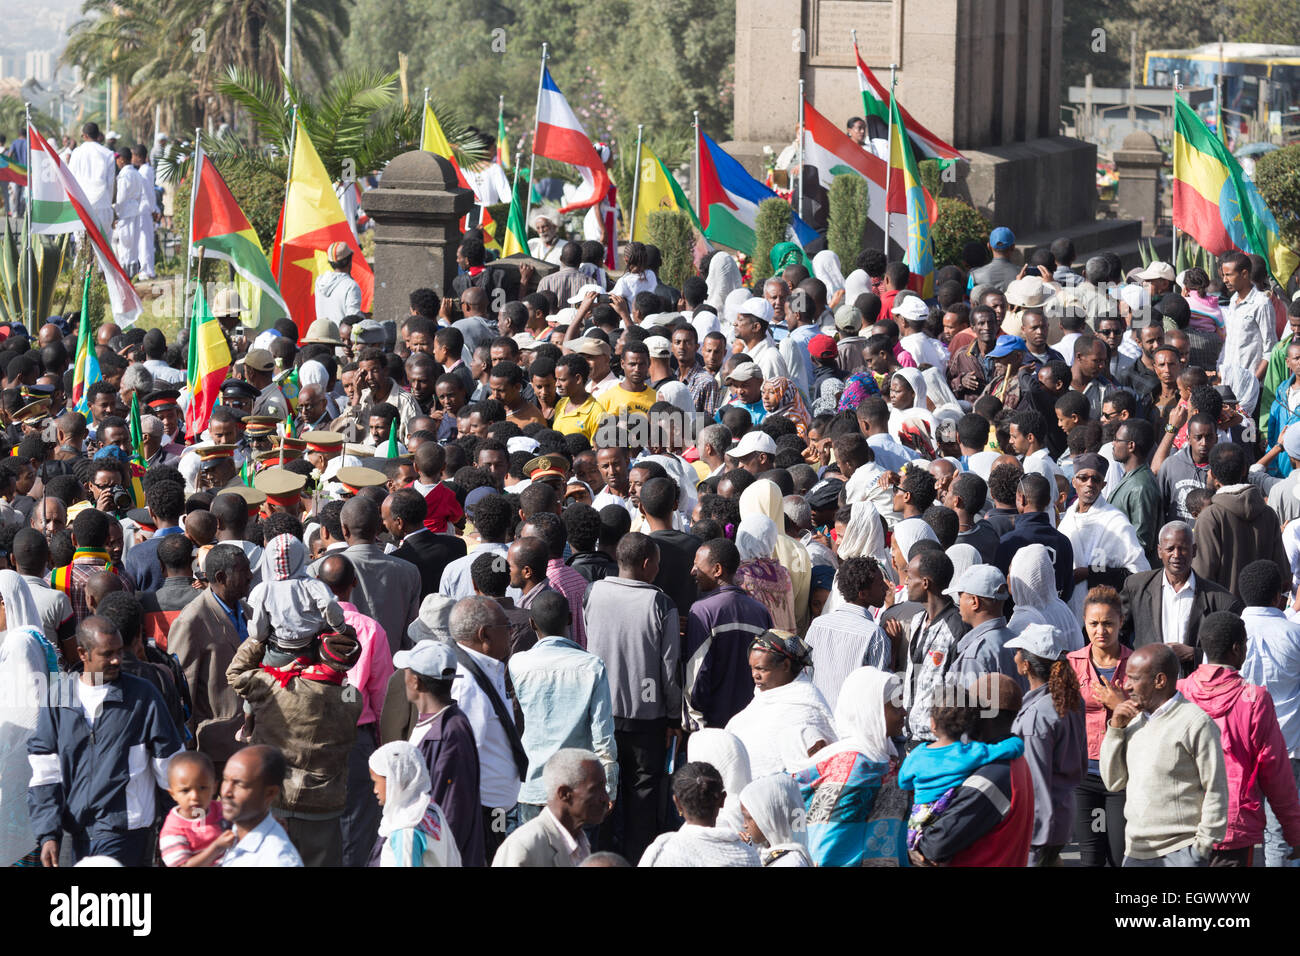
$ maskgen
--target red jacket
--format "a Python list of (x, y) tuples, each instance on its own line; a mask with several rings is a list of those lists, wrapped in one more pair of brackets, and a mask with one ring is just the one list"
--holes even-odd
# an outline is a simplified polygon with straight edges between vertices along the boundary
[(1001, 822), (948, 861), (950, 866), (973, 867), (1025, 867), (1028, 861), (1034, 822), (1034, 801), (1032, 776), (1027, 762), (1022, 756), (1010, 762), (1010, 806)]
[[(1078, 680), (1081, 695), (1085, 705), (1085, 722), (1087, 737), (1088, 760), (1099, 760), (1101, 745), (1106, 732), (1106, 725), (1112, 713), (1093, 698), (1093, 685), (1099, 686), (1100, 682), (1091, 662), (1091, 652), (1090, 643), (1086, 643), (1083, 647), (1067, 654), (1067, 661), (1074, 671)], [(1133, 654), (1132, 649), (1120, 644), (1120, 661), (1110, 682), (1118, 687), (1123, 688), (1128, 658)]]
[(1286, 745), (1268, 690), (1245, 681), (1237, 670), (1223, 665), (1206, 663), (1178, 682), (1178, 690), (1212, 718), (1220, 730), (1229, 787), (1228, 827), (1224, 840), (1215, 846), (1221, 850), (1249, 847), (1261, 842), (1265, 828), (1265, 810), (1263, 800), (1266, 796), (1282, 826), (1284, 838), (1291, 846), (1300, 846), (1300, 803)]

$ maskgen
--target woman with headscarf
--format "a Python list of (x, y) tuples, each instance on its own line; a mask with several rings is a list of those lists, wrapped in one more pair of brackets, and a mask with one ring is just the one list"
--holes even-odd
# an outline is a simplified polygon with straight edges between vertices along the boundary
[(774, 245), (769, 254), (769, 261), (774, 275), (779, 276), (786, 267), (792, 265), (801, 265), (806, 269), (811, 277), (813, 273), (813, 265), (800, 245), (790, 241), (784, 241)]
[(726, 799), (715, 825), (719, 827), (727, 826), (741, 833), (745, 826), (740, 804), (740, 794), (752, 779), (748, 754), (744, 746), (735, 735), (720, 728), (705, 728), (690, 734), (687, 745), (687, 761), (708, 763), (717, 769), (722, 777), (726, 793)]
[[(850, 505), (850, 519), (841, 527), (837, 524), (837, 539), (835, 543), (835, 556), (841, 562), (853, 557), (869, 557), (875, 559), (888, 576), (889, 552), (885, 539), (884, 526), (875, 505), (867, 501), (859, 501)], [(843, 606), (845, 602), (838, 589), (838, 581), (832, 587), (823, 609), (823, 614), (829, 613)]]
[(754, 699), (728, 722), (725, 729), (739, 739), (749, 755), (751, 772), (757, 777), (789, 770), (806, 762), (807, 758), (837, 737), (830, 708), (806, 671), (811, 665), (811, 650), (802, 639), (790, 632), (773, 629), (765, 632), (751, 642), (748, 659), (755, 685)]
[(765, 379), (762, 384), (761, 399), (769, 417), (776, 416), (788, 418), (795, 424), (797, 432), (800, 438), (806, 439), (808, 429), (811, 425), (812, 419), (801, 393), (787, 377)]
[(766, 479), (759, 479), (743, 492), (740, 498), (740, 513), (742, 518), (752, 514), (760, 514), (771, 520), (778, 530), (775, 554), (776, 560), (790, 575), (794, 594), (793, 607), (799, 632), (807, 631), (812, 561), (805, 546), (788, 534), (780, 533), (785, 521), (783, 499), (780, 488), (773, 482)]
[(775, 557), (779, 531), (774, 522), (763, 515), (753, 514), (742, 518), (736, 533), (736, 546), (740, 553), (741, 562), (734, 578), (735, 585), (765, 606), (771, 615), (774, 628), (793, 632), (796, 628), (793, 586), (791, 576)]
[(13, 570), (2, 570), (0, 574), (0, 628), (4, 635), (0, 645), (0, 866), (41, 866), (40, 857), (30, 825), (27, 802), (27, 792), (31, 774), (26, 744), (36, 726), (39, 708), (45, 705), (50, 682), (62, 669), (59, 651), (45, 636), (39, 613), (26, 582)]
[(383, 867), (461, 867), (461, 856), (442, 811), (431, 797), (431, 782), (424, 760), (415, 746), (406, 741), (393, 741), (375, 750), (369, 758), (368, 765), (375, 794), (382, 809), (377, 841), (371, 856), (371, 864)]
[(730, 293), (742, 286), (742, 278), (737, 261), (728, 253), (719, 250), (710, 260), (706, 280), (707, 294), (705, 303), (711, 306), (720, 314)]
[(903, 735), (905, 718), (899, 677), (870, 666), (853, 671), (843, 683), (834, 716), (839, 739), (790, 771), (802, 794), (805, 808), (809, 852), (817, 866), (908, 866), (906, 819), (911, 807), (911, 793), (899, 790), (897, 780), (901, 760), (892, 740)]
[(836, 410), (840, 412), (856, 410), (866, 398), (880, 395), (880, 389), (869, 367), (864, 367), (859, 371), (854, 373), (846, 380)]
[(849, 305), (856, 305), (859, 296), (873, 292), (873, 283), (870, 275), (861, 269), (855, 269), (845, 277), (844, 284), (845, 295), (843, 301)]
[(662, 384), (657, 391), (656, 397), (658, 401), (668, 402), (688, 416), (692, 422), (696, 411), (695, 404), (687, 385), (679, 381), (669, 381)]
[[(934, 418), (928, 407), (927, 388), (922, 373), (914, 368), (900, 368), (890, 377), (888, 401), (891, 407), (888, 428), (889, 433), (905, 444), (932, 457), (934, 451), (932, 443), (935, 425)], [(923, 439), (928, 446), (918, 447), (918, 442)]]
[(755, 780), (743, 789), (739, 798), (744, 816), (744, 832), (750, 843), (760, 849), (762, 866), (799, 867), (810, 867), (814, 865), (808, 850), (806, 827), (803, 822), (806, 815), (800, 789), (788, 774), (773, 774)]
[(1015, 610), (1008, 622), (1009, 628), (1018, 634), (1031, 624), (1043, 624), (1058, 628), (1071, 652), (1083, 646), (1084, 640), (1079, 621), (1066, 603), (1057, 596), (1055, 589), (1055, 568), (1049, 551), (1043, 544), (1030, 544), (1018, 550), (1010, 562), (1007, 579)]
[(890, 545), (891, 562), (898, 582), (902, 585), (905, 580), (911, 549), (918, 541), (925, 540), (939, 541), (930, 524), (919, 518), (910, 518), (899, 522), (895, 525)]
[(827, 249), (816, 254), (813, 259), (813, 275), (825, 285), (828, 311), (833, 312), (846, 298), (846, 285), (838, 255), (834, 251)]

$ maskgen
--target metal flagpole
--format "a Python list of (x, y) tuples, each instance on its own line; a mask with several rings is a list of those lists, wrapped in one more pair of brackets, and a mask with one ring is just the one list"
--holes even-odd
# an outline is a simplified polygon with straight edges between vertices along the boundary
[(803, 147), (804, 135), (804, 99), (805, 81), (801, 77), (799, 83), (799, 99), (797, 121), (798, 131), (797, 154), (797, 185), (798, 189), (796, 207), (798, 216), (802, 219), (803, 215), (803, 201), (804, 195), (803, 191), (804, 165)]
[(894, 89), (897, 64), (891, 64), (890, 69), (891, 77), (888, 108), (889, 112), (887, 128), (887, 153), (885, 193), (884, 240), (884, 253), (888, 258), (889, 250), (890, 216), (889, 207), (890, 183), (892, 170), (893, 148), (893, 107)]
[[(498, 134), (504, 126), (504, 93), (499, 94), (498, 115), (498, 126), (497, 130)], [(502, 144), (498, 143), (498, 155), (500, 155), (500, 149)]]
[(701, 216), (700, 201), (700, 183), (701, 173), (699, 148), (700, 144), (699, 111), (695, 110), (693, 114), (693, 123), (695, 135), (694, 152), (694, 173), (693, 177), (694, 195), (696, 215)]
[(429, 94), (429, 88), (425, 87), (423, 93), (423, 105), (421, 115), (420, 149), (425, 150), (425, 128), (427, 123)]
[[(1171, 254), (1172, 260), (1171, 264), (1176, 272), (1178, 268), (1178, 231), (1174, 219), (1172, 197), (1170, 210), (1171, 218), (1172, 250)], [(1172, 118), (1174, 130), (1176, 131), (1177, 121), (1177, 112), (1180, 71), (1176, 70), (1173, 73), (1173, 114)]]
[(32, 169), (30, 144), (32, 140), (30, 129), (30, 105), (28, 101), (25, 105), (25, 118), (28, 147), (28, 191), (27, 200), (24, 205), (25, 233), (27, 254), (25, 258), (26, 274), (26, 293), (28, 318), (27, 325), (30, 334), (35, 335), (37, 331), (35, 324), (35, 304), (33, 300), (32, 277), (35, 261), (35, 255), (32, 237), (31, 212), (32, 201), (31, 174)]
[(531, 201), (533, 188), (535, 181), (534, 169), (536, 154), (536, 140), (543, 84), (546, 72), (546, 65), (548, 57), (548, 44), (544, 42), (542, 46), (541, 69), (540, 67), (538, 90), (535, 108), (535, 119), (532, 139), (530, 145), (529, 188), (525, 211), (524, 222), (525, 234), (528, 228), (528, 221), (531, 214)]
[(279, 238), (280, 246), (280, 255), (277, 260), (278, 265), (276, 279), (278, 285), (281, 281), (285, 254), (283, 246), (284, 236), (284, 211), (287, 206), (287, 202), (291, 185), (298, 124), (297, 119), (298, 110), (296, 104), (292, 107), (291, 122), (291, 134), (288, 167), (286, 179), (285, 198), (281, 216), (281, 230)]
[(285, 15), (286, 13), (284, 53), (284, 71), (287, 84), (292, 81), (292, 27), (293, 5), (292, 0), (286, 0)]
[(183, 316), (189, 317), (191, 268), (193, 253), (192, 243), (195, 200), (198, 193), (201, 173), (202, 155), (201, 143), (199, 139), (200, 129), (196, 127), (195, 132), (195, 144), (194, 161), (192, 165), (192, 178), (188, 225), (186, 240), (186, 263), (185, 282), (182, 290), (183, 300)]
[(633, 191), (631, 209), (631, 223), (629, 229), (629, 241), (635, 240), (635, 234), (639, 185), (641, 174), (642, 145), (643, 129), (644, 124), (637, 124), (637, 136), (636, 159), (634, 170)]

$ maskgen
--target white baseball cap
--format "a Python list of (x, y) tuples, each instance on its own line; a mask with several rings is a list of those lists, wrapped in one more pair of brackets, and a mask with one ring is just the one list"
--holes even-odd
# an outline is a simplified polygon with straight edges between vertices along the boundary
[(582, 286), (577, 293), (568, 300), (568, 304), (576, 306), (583, 302), (587, 295), (593, 292), (599, 294), (605, 291), (600, 285), (593, 283), (589, 283)]
[(762, 320), (767, 323), (771, 323), (774, 317), (774, 312), (771, 304), (761, 297), (751, 297), (739, 306), (737, 313), (751, 316)]
[(421, 641), (409, 650), (399, 651), (393, 655), (393, 663), (396, 668), (408, 668), (423, 676), (444, 680), (455, 679), (457, 668), (456, 657), (451, 647), (442, 640), (433, 639)]
[(726, 452), (726, 456), (736, 459), (743, 459), (755, 453), (762, 452), (775, 456), (778, 451), (773, 438), (765, 432), (755, 428), (746, 433), (736, 444), (733, 448)]
[(1175, 270), (1171, 264), (1161, 261), (1154, 261), (1147, 266), (1144, 270), (1137, 275), (1137, 278), (1144, 281), (1156, 279), (1164, 279), (1172, 282), (1175, 278)]

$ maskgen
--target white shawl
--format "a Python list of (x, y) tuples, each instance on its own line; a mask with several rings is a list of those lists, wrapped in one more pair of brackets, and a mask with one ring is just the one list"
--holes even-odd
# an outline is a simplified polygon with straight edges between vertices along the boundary
[(729, 721), (725, 728), (739, 739), (749, 754), (751, 770), (755, 777), (782, 772), (807, 760), (807, 750), (819, 739), (829, 742), (837, 738), (829, 705), (805, 672), (790, 683), (767, 691), (755, 690), (754, 698), (748, 706)]

